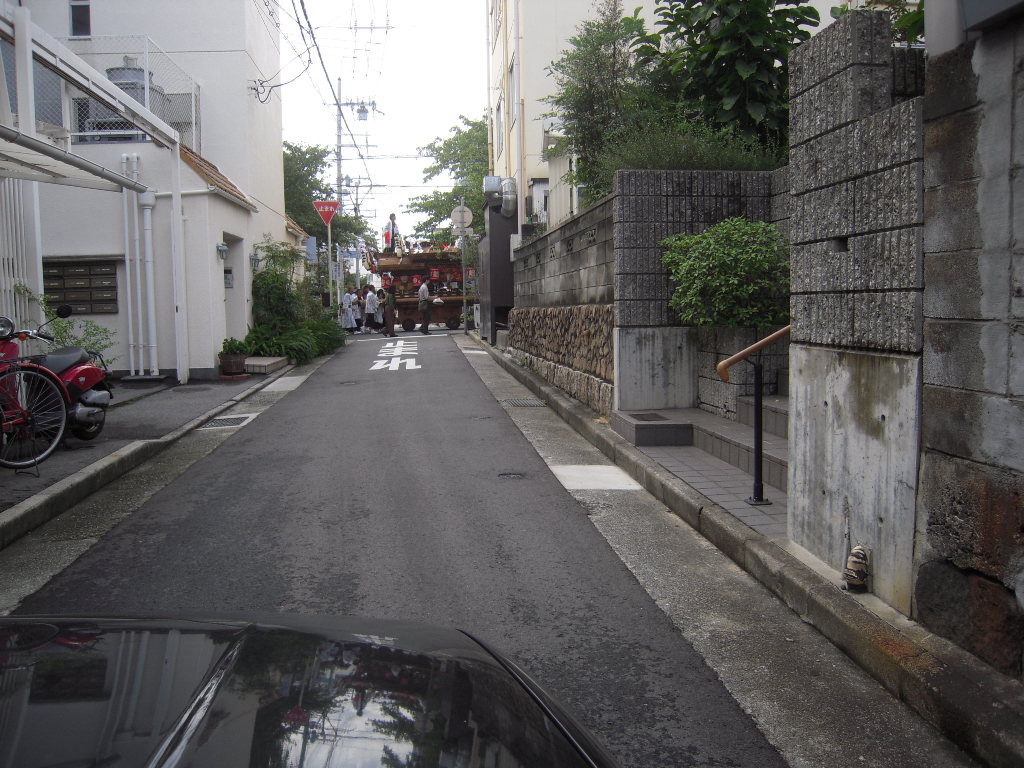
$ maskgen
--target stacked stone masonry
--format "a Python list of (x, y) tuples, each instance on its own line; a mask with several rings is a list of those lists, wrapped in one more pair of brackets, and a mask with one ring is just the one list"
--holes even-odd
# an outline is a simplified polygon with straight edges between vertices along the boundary
[(577, 305), (579, 306), (513, 309), (510, 314), (509, 345), (515, 349), (549, 361), (558, 365), (585, 373), (607, 382), (612, 382), (612, 309), (610, 305)]

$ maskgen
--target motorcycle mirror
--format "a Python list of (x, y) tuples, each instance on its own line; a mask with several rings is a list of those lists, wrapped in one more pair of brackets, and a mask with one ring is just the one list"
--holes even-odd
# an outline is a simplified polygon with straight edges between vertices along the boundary
[(72, 315), (73, 311), (72, 306), (68, 304), (62, 304), (57, 307), (56, 312), (57, 317), (66, 318)]

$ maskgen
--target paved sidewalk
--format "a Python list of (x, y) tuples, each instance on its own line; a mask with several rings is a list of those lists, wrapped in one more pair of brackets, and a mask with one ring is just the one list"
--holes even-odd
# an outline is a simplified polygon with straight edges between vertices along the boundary
[(85, 442), (72, 438), (34, 470), (23, 472), (0, 468), (0, 547), (5, 546), (35, 527), (60, 514), (96, 490), (157, 454), (180, 437), (291, 370), (287, 367), (270, 375), (258, 375), (178, 385), (168, 382), (113, 382), (114, 404), (108, 412), (104, 430), (94, 442)]
[(1014, 768), (1024, 765), (1024, 688), (948, 641), (930, 633), (869, 594), (857, 595), (840, 590), (840, 577), (787, 540), (784, 523), (785, 493), (767, 486), (765, 495), (776, 502), (772, 507), (752, 507), (744, 502), (752, 489), (751, 476), (695, 448), (662, 446), (638, 448), (617, 434), (597, 414), (477, 337), (480, 346), (555, 412), (673, 512), (755, 578), (862, 667), (896, 697), (907, 704), (945, 736), (987, 765)]

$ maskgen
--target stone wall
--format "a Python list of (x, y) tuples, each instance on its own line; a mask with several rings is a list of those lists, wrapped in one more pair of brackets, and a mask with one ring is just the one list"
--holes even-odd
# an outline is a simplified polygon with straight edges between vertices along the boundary
[[(892, 53), (888, 17), (884, 14), (855, 10), (818, 34), (791, 54), (791, 189), (792, 336), (790, 382), (790, 529), (793, 540), (839, 571), (852, 545), (864, 543), (871, 551), (872, 591), (906, 614), (911, 607), (920, 414), (922, 327), (922, 101), (906, 92), (916, 70), (912, 59)], [(899, 94), (894, 83), (899, 66)]]
[[(528, 365), (570, 383), (572, 391), (590, 393), (580, 399), (603, 414), (612, 410), (694, 407), (699, 404), (695, 329), (679, 327), (668, 306), (670, 288), (659, 243), (667, 236), (681, 232), (698, 233), (731, 215), (760, 220), (786, 219), (789, 196), (773, 189), (773, 178), (786, 179), (785, 173), (690, 171), (618, 171), (612, 196), (514, 252), (516, 310), (510, 316), (510, 346)], [(725, 394), (733, 406), (718, 409), (734, 419), (736, 395), (751, 388), (741, 376), (739, 384), (719, 384), (703, 399), (718, 402)], [(597, 401), (593, 382), (579, 383), (568, 374), (573, 370), (597, 380)], [(719, 360), (742, 348), (730, 346), (717, 352)], [(613, 313), (608, 321), (604, 309), (594, 314), (592, 307), (609, 308)], [(585, 327), (597, 322), (604, 325), (599, 329)], [(605, 334), (613, 334), (610, 348)], [(540, 311), (558, 307), (557, 313)]]
[(509, 346), (518, 357), (548, 380), (602, 415), (610, 413), (612, 403), (613, 357), (612, 352), (613, 310), (611, 304), (552, 307), (516, 308), (510, 313), (509, 332)]
[(1021, 95), (1024, 91), (1024, 20), (1020, 17), (983, 32), (976, 41), (929, 61), (929, 86), (925, 96), (924, 340), (923, 441), (919, 516), (923, 529), (915, 591), (915, 616), (929, 628), (967, 648), (1006, 674), (1022, 677), (1024, 656), (1024, 288), (1024, 193)]

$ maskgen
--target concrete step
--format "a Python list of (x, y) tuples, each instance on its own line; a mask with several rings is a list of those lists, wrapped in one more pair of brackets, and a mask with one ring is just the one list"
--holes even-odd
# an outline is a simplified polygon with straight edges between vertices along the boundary
[[(766, 433), (785, 438), (788, 438), (789, 404), (788, 396), (765, 395), (763, 399), (763, 427)], [(742, 423), (752, 427), (754, 423), (755, 401), (754, 396), (742, 396), (737, 399), (737, 408), (738, 420)]]
[(245, 372), (251, 374), (268, 374), (276, 371), (284, 367), (288, 364), (288, 359), (284, 357), (248, 357), (245, 362)]
[[(692, 445), (738, 468), (750, 475), (754, 475), (754, 434), (752, 426), (722, 418), (698, 409), (668, 409), (670, 410), (613, 412), (608, 420), (612, 429), (636, 446)], [(788, 438), (765, 432), (763, 436), (763, 481), (783, 491), (788, 492)]]

